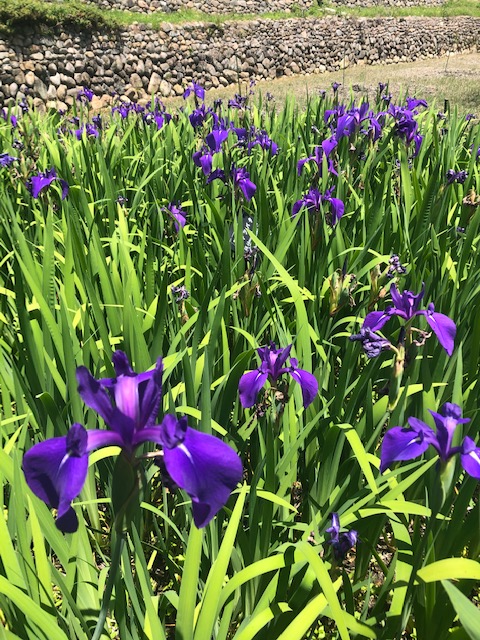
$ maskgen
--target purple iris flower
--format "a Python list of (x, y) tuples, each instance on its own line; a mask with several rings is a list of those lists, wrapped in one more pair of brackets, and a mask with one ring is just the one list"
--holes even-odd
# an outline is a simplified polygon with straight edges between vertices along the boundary
[(369, 110), (369, 106), (368, 102), (364, 102), (358, 107), (354, 107), (339, 117), (337, 123), (335, 134), (335, 138), (339, 140), (343, 137), (349, 137), (355, 134), (360, 128), (365, 121), (371, 122), (374, 133), (374, 137), (375, 141), (381, 134), (381, 127), (377, 120), (374, 117), (373, 111)]
[(150, 124), (155, 123), (158, 130), (162, 129), (164, 125), (169, 123), (172, 117), (170, 113), (166, 112), (164, 105), (159, 101), (155, 101), (155, 105), (154, 109), (143, 114), (143, 120), (146, 124)]
[(414, 111), (417, 107), (421, 106), (426, 108), (428, 107), (428, 103), (423, 99), (419, 99), (410, 97), (406, 97), (406, 109), (410, 111)]
[(325, 194), (321, 194), (318, 189), (313, 188), (299, 200), (294, 203), (292, 210), (292, 217), (295, 217), (302, 207), (306, 207), (311, 215), (312, 214), (320, 211), (324, 202), (328, 202), (331, 207), (331, 225), (334, 226), (340, 219), (343, 216), (345, 207), (343, 201), (337, 198), (333, 198), (331, 194), (333, 193), (335, 186), (325, 192)]
[(197, 527), (204, 527), (225, 503), (242, 476), (242, 464), (236, 453), (226, 444), (215, 437), (190, 428), (185, 417), (178, 419), (172, 415), (165, 416), (161, 424), (155, 424), (162, 397), (162, 359), (158, 360), (154, 369), (138, 374), (133, 371), (126, 355), (118, 350), (113, 356), (116, 378), (96, 380), (84, 366), (77, 368), (78, 390), (85, 404), (96, 411), (110, 429), (87, 430), (76, 422), (66, 435), (38, 443), (24, 454), (23, 467), (27, 483), (33, 492), (49, 506), (57, 509), (56, 527), (65, 532), (74, 532), (78, 526), (78, 519), (70, 502), (81, 493), (88, 471), (88, 454), (97, 447), (120, 446), (127, 458), (134, 462), (134, 450), (143, 443), (152, 442), (162, 447), (162, 451), (158, 453), (168, 480), (188, 493), (192, 499), (194, 521)]
[(228, 137), (229, 133), (229, 129), (219, 128), (215, 128), (206, 136), (205, 140), (212, 153), (216, 153), (220, 152), (223, 143)]
[(255, 137), (246, 145), (249, 151), (255, 146), (260, 146), (264, 150), (269, 150), (272, 156), (278, 154), (278, 146), (268, 135), (264, 130), (256, 131)]
[(460, 454), (461, 463), (465, 471), (474, 478), (480, 480), (480, 449), (470, 437), (466, 436), (460, 446), (452, 446), (453, 437), (458, 424), (466, 424), (470, 420), (462, 417), (461, 407), (453, 403), (445, 403), (439, 413), (430, 410), (436, 426), (436, 431), (422, 421), (414, 417), (408, 418), (409, 428), (394, 427), (385, 434), (382, 446), (380, 470), (382, 474), (393, 462), (410, 460), (423, 454), (431, 444), (437, 451), (441, 459), (445, 464), (453, 455)]
[(275, 386), (280, 375), (288, 372), (301, 386), (304, 408), (308, 407), (313, 401), (318, 392), (318, 382), (313, 374), (298, 368), (298, 360), (290, 357), (290, 366), (284, 367), (293, 345), (289, 345), (285, 348), (277, 349), (275, 343), (271, 342), (269, 346), (262, 347), (256, 350), (262, 360), (258, 369), (245, 373), (239, 380), (239, 392), (241, 404), (245, 408), (251, 407), (255, 404), (258, 394), (269, 378), (271, 386)]
[(127, 118), (131, 112), (139, 114), (143, 114), (146, 110), (144, 106), (139, 104), (135, 102), (122, 102), (121, 104), (116, 106), (112, 108), (112, 114), (118, 112), (123, 119)]
[(207, 146), (203, 146), (199, 151), (193, 153), (192, 157), (194, 164), (202, 169), (204, 175), (209, 176), (212, 171), (213, 160), (213, 156), (210, 150)]
[(183, 94), (183, 99), (187, 99), (192, 93), (198, 99), (203, 101), (205, 98), (205, 89), (200, 85), (194, 82), (186, 88)]
[(189, 116), (190, 124), (195, 128), (202, 127), (207, 117), (212, 116), (214, 123), (218, 122), (218, 117), (216, 113), (210, 108), (206, 108), (204, 102), (201, 106), (193, 110)]
[(174, 203), (173, 202), (168, 205), (164, 209), (174, 220), (174, 226), (177, 233), (178, 233), (179, 229), (185, 227), (186, 221), (187, 213), (180, 208), (180, 202)]
[(245, 128), (233, 127), (233, 130), (237, 136), (238, 140), (238, 145), (245, 148), (250, 152), (254, 146), (260, 146), (262, 149), (270, 151), (271, 155), (276, 155), (278, 151), (278, 146), (268, 135), (266, 131), (257, 129), (252, 125), (249, 129)]
[(357, 531), (353, 530), (340, 533), (340, 525), (338, 513), (331, 513), (332, 523), (331, 527), (327, 528), (326, 532), (330, 534), (330, 538), (327, 542), (332, 545), (334, 556), (337, 561), (340, 561), (344, 559), (348, 551), (356, 544), (358, 537)]
[(86, 101), (84, 102), (89, 103), (93, 100), (94, 94), (92, 90), (86, 87), (85, 86), (82, 90), (77, 93), (77, 100), (82, 101)]
[(320, 176), (322, 175), (323, 165), (323, 159), (325, 156), (328, 160), (328, 172), (336, 176), (339, 175), (338, 174), (334, 167), (333, 162), (330, 157), (330, 155), (337, 145), (338, 143), (335, 137), (331, 137), (322, 142), (321, 146), (316, 146), (314, 150), (314, 155), (298, 161), (297, 166), (297, 172), (299, 177), (301, 175), (303, 167), (307, 162), (312, 161), (316, 164)]
[(0, 154), (0, 167), (8, 167), (19, 158), (9, 155), (9, 154), (5, 152)]
[(6, 109), (0, 109), (0, 117), (2, 117), (7, 123), (10, 119), (10, 123), (13, 129), (15, 129), (18, 125), (18, 118), (13, 114), (9, 114)]
[(74, 131), (75, 135), (78, 140), (81, 140), (84, 132), (86, 133), (87, 137), (95, 137), (95, 138), (99, 137), (99, 131), (92, 123), (87, 123), (87, 124)]
[(394, 305), (389, 307), (384, 311), (375, 311), (368, 314), (364, 320), (363, 329), (369, 328), (373, 332), (381, 330), (384, 325), (394, 316), (402, 317), (406, 322), (410, 322), (415, 316), (421, 315), (425, 317), (430, 327), (449, 356), (451, 356), (454, 348), (454, 340), (456, 333), (456, 325), (449, 317), (441, 313), (435, 312), (434, 304), (430, 303), (425, 311), (418, 308), (424, 296), (424, 284), (420, 293), (416, 295), (410, 291), (406, 290), (400, 294), (394, 284), (391, 285), (390, 291)]
[(230, 107), (238, 109), (245, 109), (247, 105), (248, 97), (249, 96), (243, 96), (240, 94), (236, 93), (235, 95), (234, 93), (234, 98), (229, 100), (228, 103), (228, 107)]
[[(387, 112), (395, 118), (395, 125), (394, 129), (395, 133), (409, 145), (414, 141), (415, 149), (413, 154), (415, 158), (418, 154), (423, 140), (423, 135), (418, 134), (418, 124), (414, 117), (417, 112), (408, 108), (392, 105), (391, 104)], [(415, 100), (411, 103), (414, 104), (420, 101)]]
[(418, 125), (417, 121), (413, 117), (412, 112), (401, 110), (399, 111), (397, 110), (395, 115), (396, 121), (395, 129), (398, 136), (404, 139), (408, 144), (413, 141), (418, 129)]
[(54, 168), (52, 168), (31, 177), (27, 182), (27, 187), (34, 199), (38, 198), (41, 191), (49, 186), (56, 180), (59, 180), (62, 191), (61, 197), (63, 201), (68, 196), (69, 186), (65, 180), (59, 179)]
[(244, 167), (237, 168), (232, 166), (231, 175), (235, 190), (240, 189), (244, 196), (247, 201), (251, 200), (255, 192), (257, 187), (250, 179), (250, 175)]

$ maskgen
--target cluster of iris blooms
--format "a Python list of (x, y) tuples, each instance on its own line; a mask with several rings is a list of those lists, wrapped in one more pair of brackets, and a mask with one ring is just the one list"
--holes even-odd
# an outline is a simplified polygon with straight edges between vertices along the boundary
[[(74, 424), (65, 436), (38, 443), (24, 455), (24, 470), (27, 482), (34, 493), (57, 511), (57, 526), (64, 532), (75, 531), (78, 521), (70, 502), (80, 494), (86, 478), (89, 452), (98, 447), (118, 445), (132, 465), (140, 464), (143, 458), (134, 453), (145, 442), (153, 442), (158, 448), (147, 456), (155, 459), (168, 486), (183, 488), (191, 496), (194, 521), (198, 527), (205, 526), (225, 503), (242, 476), (242, 465), (234, 450), (218, 439), (190, 428), (186, 419), (167, 414), (159, 425), (155, 423), (162, 395), (162, 360), (151, 370), (137, 375), (132, 369), (126, 355), (119, 351), (114, 354), (115, 378), (95, 379), (84, 366), (76, 370), (80, 394), (86, 404), (97, 412), (110, 429), (85, 430), (81, 424)], [(413, 157), (418, 153), (422, 140), (415, 117), (419, 106), (427, 106), (424, 101), (408, 98), (405, 106), (389, 105), (386, 111), (375, 114), (366, 103), (347, 109), (343, 104), (325, 112), (325, 121), (332, 135), (315, 148), (312, 155), (299, 161), (297, 167), (299, 177), (307, 163), (316, 165), (315, 184), (322, 175), (324, 165), (331, 176), (339, 176), (332, 156), (340, 139), (361, 133), (376, 140), (381, 136), (388, 115), (394, 118), (394, 131), (408, 146), (413, 145)], [(393, 462), (412, 459), (422, 454), (431, 444), (437, 451), (444, 465), (456, 454), (460, 454), (463, 470), (480, 480), (480, 450), (467, 435), (459, 446), (452, 445), (455, 428), (467, 422), (457, 405), (446, 403), (440, 413), (431, 412), (436, 426), (436, 431), (418, 419), (411, 417), (407, 428), (395, 427), (386, 432), (382, 446), (380, 470), (384, 472)], [(229, 136), (236, 135), (236, 146), (249, 152), (257, 145), (275, 155), (280, 149), (264, 130), (239, 128), (217, 115), (218, 102), (213, 110), (200, 103), (206, 97), (203, 88), (194, 83), (184, 92), (184, 98), (194, 95), (196, 107), (189, 116), (193, 128), (212, 126), (192, 160), (202, 170), (208, 182), (217, 179), (230, 184), (249, 202), (257, 189), (245, 168), (232, 166), (229, 176), (220, 168), (213, 169), (213, 159)], [(436, 311), (432, 302), (423, 310), (419, 308), (424, 295), (424, 287), (418, 295), (406, 290), (401, 294), (393, 283), (390, 289), (393, 304), (384, 311), (374, 311), (368, 314), (359, 333), (350, 339), (360, 341), (367, 356), (375, 357), (383, 350), (396, 350), (395, 346), (378, 332), (394, 315), (403, 320), (406, 330), (420, 334), (419, 345), (430, 335), (411, 325), (414, 317), (423, 316), (449, 356), (453, 352), (456, 327), (450, 318)], [(305, 409), (313, 402), (318, 392), (318, 382), (313, 374), (299, 367), (296, 358), (289, 358), (292, 345), (277, 349), (274, 343), (258, 349), (261, 362), (258, 368), (243, 375), (239, 383), (240, 402), (244, 408), (253, 408), (266, 382), (275, 391), (281, 376), (287, 374), (300, 384)], [(344, 214), (344, 202), (332, 196), (334, 186), (323, 194), (313, 185), (308, 193), (295, 203), (291, 214), (295, 217), (303, 206), (311, 213), (320, 212), (322, 204), (329, 203), (332, 212), (331, 225), (335, 225)], [(155, 124), (160, 130), (172, 117), (157, 98), (148, 109), (135, 103), (123, 103), (113, 108), (123, 119), (134, 113), (141, 116), (145, 124)], [(356, 542), (357, 532), (340, 533), (338, 514), (332, 514), (332, 526), (327, 529), (336, 559), (341, 558)], [(55, 181), (60, 183), (63, 199), (68, 193), (68, 184), (51, 168), (30, 178), (26, 186), (34, 198)], [(100, 116), (95, 116), (92, 121), (74, 130), (75, 137), (98, 136), (102, 126)], [(176, 230), (185, 225), (187, 216), (178, 203), (171, 203), (163, 209), (173, 219)], [(447, 184), (466, 181), (467, 172), (449, 170), (446, 176)], [(78, 101), (90, 103), (94, 93), (85, 87), (78, 95)], [(0, 156), (0, 166), (9, 167), (17, 158), (3, 152)], [(246, 109), (246, 100), (229, 101), (230, 108)], [(11, 114), (10, 121), (13, 128), (17, 127), (17, 118)]]
[[(310, 190), (294, 203), (292, 210), (293, 217), (304, 207), (313, 215), (320, 213), (323, 205), (328, 204), (331, 212), (328, 221), (333, 227), (344, 214), (345, 207), (342, 200), (333, 196), (335, 185), (320, 193), (317, 184), (321, 176), (325, 156), (328, 173), (334, 176), (338, 175), (333, 158), (334, 149), (343, 137), (353, 138), (359, 133), (375, 141), (379, 139), (387, 123), (387, 117), (393, 118), (395, 134), (413, 149), (412, 157), (418, 154), (423, 138), (418, 131), (418, 108), (427, 106), (426, 101), (408, 97), (404, 106), (391, 104), (391, 96), (382, 96), (387, 108), (377, 113), (370, 108), (368, 102), (348, 108), (343, 104), (337, 104), (331, 109), (325, 111), (324, 119), (331, 135), (315, 148), (312, 155), (298, 161), (298, 174), (301, 175), (304, 165), (314, 163), (316, 170)], [(279, 152), (278, 145), (270, 139), (266, 131), (257, 129), (252, 126), (248, 128), (237, 127), (216, 113), (221, 110), (221, 101), (216, 101), (213, 109), (204, 105), (205, 89), (196, 83), (192, 83), (182, 95), (186, 99), (193, 94), (196, 108), (189, 114), (189, 120), (195, 129), (211, 127), (200, 148), (193, 155), (194, 164), (202, 169), (208, 183), (218, 179), (231, 187), (234, 191), (242, 194), (246, 201), (250, 201), (257, 189), (245, 167), (232, 165), (228, 174), (221, 168), (213, 169), (213, 159), (221, 150), (230, 133), (237, 136), (236, 146), (245, 148), (249, 154), (255, 145), (275, 155)], [(123, 120), (132, 113), (140, 116), (145, 124), (155, 124), (159, 130), (173, 118), (159, 98), (155, 98), (147, 107), (134, 102), (122, 102), (112, 108), (112, 113), (118, 113)], [(99, 136), (102, 129), (101, 117), (97, 115), (89, 122), (81, 124), (76, 116), (70, 120), (77, 128), (65, 129), (62, 133), (73, 133), (79, 140), (84, 136), (95, 138)], [(51, 168), (30, 177), (26, 185), (34, 198), (52, 183), (47, 181), (56, 168)], [(458, 182), (463, 183), (468, 177), (465, 171), (457, 172), (450, 168), (446, 175), (446, 183)], [(88, 105), (93, 100), (94, 92), (85, 86), (77, 95), (77, 100)], [(237, 96), (227, 104), (231, 108), (246, 109), (248, 97)], [(3, 152), (0, 156), (0, 167), (9, 166), (18, 158)], [(18, 117), (0, 109), (0, 117), (10, 120), (12, 127), (17, 128)], [(28, 104), (24, 99), (20, 105), (22, 112), (28, 111)], [(62, 182), (62, 199), (68, 194), (66, 183)], [(340, 85), (334, 82), (333, 88), (335, 96)], [(175, 227), (183, 226), (184, 221), (177, 219)], [(40, 189), (33, 187), (37, 182), (42, 185)], [(480, 158), (480, 146), (476, 151), (476, 156)], [(475, 117), (469, 113), (469, 119)], [(186, 219), (185, 211), (182, 215)]]

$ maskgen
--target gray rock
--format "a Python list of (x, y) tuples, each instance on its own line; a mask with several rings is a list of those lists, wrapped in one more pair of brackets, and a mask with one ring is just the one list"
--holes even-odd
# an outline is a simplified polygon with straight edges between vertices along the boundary
[(160, 94), (164, 97), (166, 97), (170, 96), (172, 92), (172, 88), (171, 84), (164, 79), (162, 79), (159, 86), (159, 90)]
[(25, 84), (30, 87), (33, 87), (35, 82), (35, 74), (32, 72), (34, 71), (28, 71), (25, 75)]
[(67, 95), (67, 86), (65, 85), (61, 85), (57, 87), (56, 92), (56, 96), (59, 100), (64, 101)]
[(143, 83), (141, 78), (137, 73), (133, 73), (130, 77), (130, 83), (135, 89), (139, 89), (143, 88)]

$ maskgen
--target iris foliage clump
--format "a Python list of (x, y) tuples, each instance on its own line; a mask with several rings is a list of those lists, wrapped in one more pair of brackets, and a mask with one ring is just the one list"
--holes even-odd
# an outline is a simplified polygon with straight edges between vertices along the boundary
[(270, 97), (236, 96), (227, 104), (209, 102), (201, 86), (187, 87), (184, 108), (170, 112), (157, 98), (148, 104), (117, 103), (109, 114), (91, 112), (92, 91), (85, 87), (72, 111), (39, 115), (26, 102), (0, 113), (0, 348), (1, 432), (0, 464), (5, 514), (0, 520), (0, 636), (10, 639), (139, 638), (190, 640), (342, 638), (477, 638), (479, 562), (480, 398), (480, 128), (475, 117), (437, 111), (415, 96), (394, 100), (383, 85), (373, 101), (341, 104), (335, 87), (311, 99), (302, 112), (291, 101), (279, 108)]

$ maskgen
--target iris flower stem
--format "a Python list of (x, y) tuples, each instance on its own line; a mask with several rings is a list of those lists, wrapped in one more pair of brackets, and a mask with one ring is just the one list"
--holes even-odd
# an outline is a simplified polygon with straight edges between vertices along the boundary
[(115, 531), (115, 539), (111, 561), (111, 565), (110, 570), (102, 600), (102, 604), (96, 626), (91, 640), (100, 640), (103, 632), (113, 588), (121, 562), (121, 557), (125, 540), (125, 532), (121, 531)]

